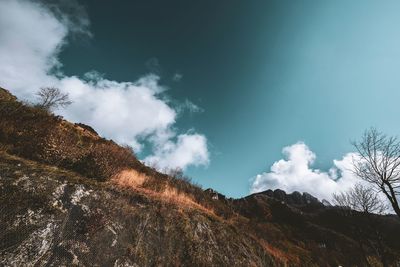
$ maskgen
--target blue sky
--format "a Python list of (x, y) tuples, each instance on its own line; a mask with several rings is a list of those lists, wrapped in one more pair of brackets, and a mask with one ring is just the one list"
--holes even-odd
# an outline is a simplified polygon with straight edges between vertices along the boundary
[[(250, 193), (251, 179), (257, 175), (270, 172), (270, 167), (281, 159), (290, 161), (291, 150), (308, 155), (316, 153), (303, 163), (307, 168), (320, 169), (325, 175), (332, 166), (342, 170), (332, 160), (341, 160), (352, 150), (350, 140), (359, 138), (366, 128), (374, 126), (390, 134), (400, 134), (398, 101), (400, 94), (400, 3), (396, 1), (244, 1), (167, 1), (125, 1), (115, 2), (90, 0), (37, 2), (13, 0), (5, 0), (2, 6), (20, 14), (20, 18), (0, 21), (0, 30), (6, 31), (5, 25), (26, 25), (34, 11), (47, 12), (48, 17), (31, 26), (32, 31), (50, 42), (43, 52), (44, 63), (37, 63), (37, 68), (26, 69), (22, 58), (25, 79), (29, 81), (30, 89), (26, 90), (27, 85), (16, 82), (18, 76), (7, 77), (11, 71), (3, 66), (0, 86), (8, 87), (18, 95), (29, 97), (35, 86), (55, 82), (74, 95), (73, 86), (98, 98), (122, 100), (118, 94), (100, 95), (97, 90), (106, 83), (106, 88), (122, 88), (121, 82), (135, 82), (152, 72), (158, 78), (148, 79), (139, 86), (131, 84), (127, 89), (137, 93), (123, 95), (122, 99), (132, 99), (130, 107), (115, 112), (109, 126), (99, 123), (98, 128), (108, 137), (130, 142), (141, 149), (138, 154), (142, 159), (151, 156), (161, 164), (183, 166), (187, 174), (204, 187), (211, 187), (234, 198)], [(120, 115), (136, 113), (133, 105), (142, 106), (136, 100), (138, 95), (150, 97), (148, 124), (117, 135), (119, 124), (115, 124)], [(98, 118), (82, 116), (82, 109), (74, 106), (75, 110), (62, 113), (69, 119), (98, 123)], [(21, 32), (6, 32), (20, 44), (25, 44), (34, 51), (37, 39), (20, 39)], [(84, 74), (94, 69), (97, 81), (82, 86)], [(10, 55), (10, 48), (5, 41), (0, 39), (0, 55)], [(46, 70), (49, 57), (58, 59), (59, 65)], [(151, 120), (159, 114), (153, 110), (165, 110), (164, 120)], [(40, 68), (44, 78), (28, 80)], [(42, 62), (35, 51), (24, 58), (33, 57), (35, 62)], [(290, 150), (282, 156), (282, 148), (299, 143)], [(298, 186), (289, 190), (307, 190), (300, 181)], [(63, 73), (61, 78), (54, 74), (54, 68)], [(11, 58), (8, 66), (16, 63)], [(56, 3), (56, 9), (48, 3)], [(95, 84), (100, 79), (103, 85)], [(176, 156), (178, 152), (186, 158)], [(302, 177), (297, 173), (291, 177)]]

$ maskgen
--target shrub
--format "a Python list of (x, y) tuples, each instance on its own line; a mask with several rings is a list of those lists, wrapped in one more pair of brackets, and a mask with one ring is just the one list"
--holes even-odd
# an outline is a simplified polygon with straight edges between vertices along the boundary
[(23, 104), (5, 90), (1, 88), (0, 93), (0, 111), (2, 111), (0, 118), (0, 142), (5, 149), (9, 152), (26, 158), (76, 171), (82, 175), (101, 180), (106, 180), (126, 168), (143, 168), (133, 154), (131, 148), (119, 146), (113, 142), (103, 139), (96, 134), (94, 130), (89, 131), (87, 127), (77, 126), (64, 120), (60, 117), (49, 113), (44, 109), (35, 107), (31, 107)]
[(72, 168), (88, 177), (103, 180), (109, 179), (125, 169), (130, 168), (135, 168), (139, 163), (129, 150), (125, 148), (119, 146), (111, 141), (106, 141), (102, 140), (92, 145), (82, 157)]

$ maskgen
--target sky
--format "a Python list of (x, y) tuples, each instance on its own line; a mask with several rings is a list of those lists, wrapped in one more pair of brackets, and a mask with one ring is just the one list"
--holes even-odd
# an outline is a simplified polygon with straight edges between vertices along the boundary
[(357, 181), (348, 170), (354, 150), (349, 141), (359, 139), (365, 129), (373, 126), (386, 133), (396, 135), (400, 133), (399, 115), (400, 77), (400, 2), (363, 0), (307, 1), (243, 1), (235, 0), (207, 1), (149, 0), (143, 1), (67, 0), (0, 0), (0, 86), (5, 87), (22, 99), (35, 102), (35, 93), (41, 86), (56, 86), (70, 95), (73, 104), (66, 109), (55, 111), (67, 119), (91, 125), (102, 135), (123, 144), (131, 144), (140, 160), (163, 171), (179, 168), (205, 188), (211, 187), (231, 197), (238, 197), (268, 189), (282, 188), (287, 191), (307, 191), (320, 198), (329, 198), (333, 192), (349, 188)]

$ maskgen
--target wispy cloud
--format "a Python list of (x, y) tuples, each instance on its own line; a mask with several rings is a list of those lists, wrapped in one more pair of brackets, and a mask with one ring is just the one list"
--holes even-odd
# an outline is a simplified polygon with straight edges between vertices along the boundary
[[(132, 145), (137, 152), (142, 148), (139, 140), (146, 138), (154, 147), (154, 155), (147, 157), (146, 162), (160, 161), (159, 165), (166, 168), (185, 168), (190, 165), (203, 165), (208, 163), (209, 159), (206, 138), (195, 132), (180, 134), (173, 127), (177, 119), (178, 111), (167, 102), (165, 95), (166, 88), (159, 83), (159, 76), (152, 74), (142, 77), (134, 81), (120, 82), (107, 79), (95, 71), (88, 72), (83, 78), (76, 76), (66, 76), (62, 70), (62, 64), (59, 60), (59, 53), (67, 44), (67, 37), (76, 34), (91, 36), (89, 29), (90, 22), (83, 7), (74, 1), (47, 1), (43, 2), (19, 0), (2, 0), (0, 4), (0, 57), (3, 61), (0, 65), (0, 86), (10, 89), (18, 97), (33, 101), (35, 92), (42, 86), (55, 86), (69, 94), (73, 104), (67, 109), (59, 112), (63, 117), (76, 122), (81, 122), (91, 125), (97, 129), (99, 133), (118, 142)], [(79, 16), (69, 16), (70, 12), (78, 12)]]
[(186, 111), (188, 111), (191, 113), (199, 113), (204, 112), (204, 109), (195, 104), (189, 100), (187, 99), (185, 99), (185, 101), (181, 103), (176, 106), (176, 111), (177, 109), (178, 113), (182, 113)]
[(178, 82), (182, 80), (183, 76), (183, 74), (179, 72), (177, 72), (172, 76), (172, 80), (176, 82)]
[(159, 75), (162, 73), (162, 69), (158, 59), (153, 57), (153, 58), (148, 59), (145, 64), (146, 68), (152, 73)]

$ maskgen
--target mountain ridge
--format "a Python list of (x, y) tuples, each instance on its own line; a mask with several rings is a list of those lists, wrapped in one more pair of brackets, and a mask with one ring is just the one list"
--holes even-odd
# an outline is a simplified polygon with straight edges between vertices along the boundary
[[(342, 214), (339, 208), (325, 205), (310, 194), (295, 192), (288, 194), (282, 190), (268, 190), (237, 199), (228, 198), (212, 189), (204, 190), (193, 184), (181, 173), (166, 175), (144, 165), (137, 159), (130, 149), (100, 137), (94, 129), (87, 125), (69, 122), (48, 112), (23, 104), (5, 89), (0, 89), (0, 174), (1, 205), (0, 264), (7, 266), (34, 265), (39, 266), (160, 266), (361, 266), (380, 266), (380, 256), (377, 249), (378, 243), (372, 230), (378, 231), (383, 238), (385, 255), (393, 267), (400, 265), (400, 245), (395, 236), (400, 236), (400, 223), (398, 219), (388, 216), (375, 216), (377, 225), (374, 229), (362, 214), (356, 213), (350, 217)], [(354, 229), (361, 229), (363, 236), (358, 236)]]

